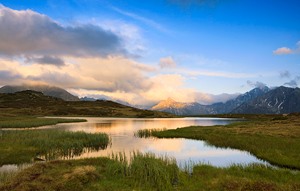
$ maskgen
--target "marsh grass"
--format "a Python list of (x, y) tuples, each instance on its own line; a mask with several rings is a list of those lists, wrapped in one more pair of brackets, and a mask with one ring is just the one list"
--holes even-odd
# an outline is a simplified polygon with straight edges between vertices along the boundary
[(300, 120), (299, 116), (290, 116), (282, 118), (277, 116), (274, 121), (274, 116), (267, 118), (259, 119), (231, 124), (223, 126), (192, 127), (180, 128), (171, 130), (159, 131), (151, 131), (149, 136), (153, 136), (159, 138), (185, 138), (199, 140), (204, 140), (207, 144), (223, 148), (228, 148), (228, 147), (247, 151), (253, 154), (259, 158), (277, 166), (294, 169), (300, 169), (300, 154), (299, 150), (300, 146)]
[(112, 159), (118, 162), (109, 168), (109, 172), (114, 176), (128, 177), (134, 180), (135, 186), (139, 187), (144, 186), (152, 188), (155, 188), (155, 190), (172, 190), (174, 185), (178, 184), (179, 174), (179, 169), (176, 163), (176, 160), (170, 157), (164, 156), (166, 157), (157, 157), (151, 153), (147, 153), (143, 154), (139, 152), (132, 152), (128, 160), (125, 153), (119, 153), (110, 155)]
[(13, 179), (20, 171), (30, 167), (34, 165), (32, 164), (21, 164), (23, 165), (19, 165), (12, 168), (14, 169), (5, 168), (7, 169), (0, 168), (0, 186), (6, 182), (7, 182)]
[(82, 122), (86, 122), (86, 120), (84, 119), (73, 119), (53, 118), (45, 118), (31, 117), (25, 116), (27, 117), (0, 117), (0, 128), (26, 128), (43, 126), (50, 125), (55, 125), (59, 123), (65, 123)]
[(0, 172), (0, 187), (2, 183), (3, 185), (4, 183), (9, 181), (13, 179), (13, 177), (18, 173), (16, 172), (4, 171), (6, 172)]
[(0, 184), (0, 190), (6, 191), (53, 190), (78, 191), (85, 190), (89, 191), (104, 190), (116, 191), (123, 190), (155, 190), (162, 191), (166, 190), (195, 191), (201, 190), (208, 191), (213, 190), (236, 191), (244, 190), (255, 191), (291, 191), (300, 190), (300, 172), (276, 168), (259, 164), (243, 165), (234, 165), (225, 168), (221, 167), (215, 167), (205, 164), (195, 164), (191, 173), (179, 169), (175, 162), (172, 158), (156, 157), (152, 154), (143, 154), (136, 152), (131, 155), (131, 159), (125, 157), (124, 153), (118, 153), (111, 156), (114, 159), (104, 158), (94, 158), (77, 160), (59, 161), (52, 161), (44, 163), (39, 163), (20, 172), (5, 183)]
[(134, 135), (136, 137), (143, 138), (147, 138), (152, 137), (153, 133), (156, 132), (165, 131), (168, 129), (164, 128), (160, 128), (162, 129), (141, 129), (135, 132)]
[(2, 136), (0, 140), (0, 164), (17, 164), (25, 162), (29, 162), (33, 157), (42, 158), (46, 160), (53, 160), (59, 158), (71, 158), (79, 155), (83, 153), (84, 151), (105, 149), (110, 141), (108, 135), (101, 133), (93, 134), (82, 132), (69, 132), (60, 130), (52, 129), (48, 129), (46, 130), (33, 130), (13, 131), (11, 130), (2, 132)]

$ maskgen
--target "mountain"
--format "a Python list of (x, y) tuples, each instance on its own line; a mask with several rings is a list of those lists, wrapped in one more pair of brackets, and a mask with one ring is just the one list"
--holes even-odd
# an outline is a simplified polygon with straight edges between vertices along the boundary
[(265, 86), (266, 87), (255, 88), (252, 90), (244, 94), (240, 95), (234, 99), (228, 101), (224, 103), (215, 103), (211, 105), (202, 105), (196, 102), (189, 103), (177, 102), (170, 98), (166, 100), (160, 102), (156, 105), (151, 108), (151, 110), (163, 111), (166, 112), (178, 115), (193, 115), (214, 114), (224, 114), (229, 113), (239, 106), (256, 98), (264, 94), (269, 91), (269, 88)]
[(126, 106), (115, 102), (103, 100), (98, 100), (93, 102), (89, 101), (66, 101), (62, 99), (49, 96), (45, 95), (40, 92), (29, 90), (13, 93), (0, 93), (0, 116), (5, 115), (9, 115), (17, 116), (24, 115), (53, 116), (88, 116), (111, 117), (173, 117), (173, 115), (166, 113), (155, 111), (143, 110), (131, 107)]
[(252, 90), (240, 95), (234, 99), (228, 101), (224, 103), (216, 103), (209, 106), (208, 105), (209, 113), (212, 114), (224, 114), (229, 113), (239, 106), (252, 100), (266, 93), (270, 90), (267, 86), (262, 86), (264, 87), (259, 87), (252, 89)]
[(156, 105), (151, 108), (151, 110), (155, 110), (160, 111), (171, 113), (177, 115), (196, 115), (201, 113), (202, 114), (208, 114), (206, 110), (206, 106), (200, 104), (196, 102), (189, 103), (177, 102), (174, 100), (170, 98), (166, 99), (168, 100), (164, 100), (160, 102)]
[(231, 113), (235, 113), (260, 114), (283, 114), (287, 113), (300, 112), (300, 89), (298, 88), (290, 88), (282, 86), (281, 86), (266, 93), (252, 100), (241, 105), (232, 111)]
[(8, 85), (0, 88), (0, 93), (13, 93), (22, 91), (27, 90), (31, 90), (41, 92), (46, 95), (58, 98), (60, 98), (66, 101), (77, 101), (81, 100), (77, 97), (71, 94), (65, 90), (61, 88), (52, 86), (44, 85), (32, 85), (14, 86), (8, 86)]

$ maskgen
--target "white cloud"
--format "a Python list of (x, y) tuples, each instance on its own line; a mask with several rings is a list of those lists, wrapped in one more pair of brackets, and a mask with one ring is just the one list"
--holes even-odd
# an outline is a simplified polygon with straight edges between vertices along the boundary
[(286, 71), (282, 71), (278, 74), (280, 74), (280, 78), (290, 78), (291, 77), (291, 73), (289, 71), (285, 70)]
[(265, 83), (257, 81), (255, 82), (248, 80), (247, 83), (250, 87), (257, 88), (262, 88), (268, 85), (265, 84)]
[(112, 9), (113, 10), (117, 12), (122, 15), (126, 16), (141, 22), (161, 32), (168, 33), (168, 31), (160, 24), (156, 22), (155, 21), (148, 18), (142, 17), (144, 16), (137, 15), (137, 14), (125, 11), (116, 7), (111, 7)]
[(92, 23), (112, 32), (116, 34), (122, 38), (124, 42), (123, 44), (125, 48), (130, 54), (135, 55), (142, 55), (146, 50), (144, 37), (142, 35), (142, 30), (137, 26), (130, 23), (127, 23), (123, 21), (119, 20), (105, 20), (97, 21), (97, 19), (93, 19)]
[(178, 68), (174, 70), (174, 71), (181, 74), (193, 77), (200, 76), (218, 77), (227, 78), (239, 79), (244, 78), (250, 78), (258, 76), (258, 74), (245, 73), (231, 72), (216, 71), (204, 70), (189, 70), (182, 68)]
[(174, 61), (172, 57), (165, 57), (163, 58), (162, 58), (159, 60), (159, 64), (160, 68), (175, 68), (177, 65), (175, 61)]

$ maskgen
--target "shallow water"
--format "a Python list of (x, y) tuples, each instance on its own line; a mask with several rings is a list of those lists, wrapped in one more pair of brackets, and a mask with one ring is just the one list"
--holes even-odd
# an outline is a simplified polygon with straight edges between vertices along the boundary
[(216, 166), (228, 166), (234, 163), (242, 164), (257, 163), (265, 163), (247, 152), (234, 149), (223, 149), (208, 145), (203, 141), (184, 139), (168, 139), (146, 138), (139, 138), (134, 136), (134, 132), (140, 129), (162, 129), (160, 128), (173, 129), (196, 125), (200, 128), (203, 126), (224, 125), (237, 121), (233, 119), (215, 118), (163, 118), (152, 119), (130, 118), (91, 118), (87, 117), (87, 122), (82, 123), (62, 124), (45, 127), (43, 128), (56, 128), (71, 131), (82, 131), (91, 133), (102, 132), (109, 134), (111, 140), (111, 144), (107, 149), (94, 152), (83, 153), (79, 158), (84, 158), (110, 155), (114, 153), (122, 152), (129, 156), (131, 152), (135, 151), (156, 153), (156, 155), (163, 156), (167, 155), (176, 159), (179, 164), (183, 164), (187, 162), (197, 163), (201, 162), (210, 164)]

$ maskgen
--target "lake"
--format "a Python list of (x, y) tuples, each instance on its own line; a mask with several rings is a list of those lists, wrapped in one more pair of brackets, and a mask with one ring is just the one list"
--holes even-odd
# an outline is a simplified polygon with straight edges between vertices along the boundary
[(56, 128), (71, 131), (82, 131), (91, 133), (102, 132), (107, 133), (111, 139), (111, 144), (107, 149), (94, 152), (83, 153), (79, 158), (106, 156), (116, 153), (122, 152), (129, 156), (131, 152), (136, 151), (154, 153), (159, 156), (166, 156), (174, 157), (180, 165), (187, 162), (200, 163), (198, 162), (207, 163), (216, 166), (228, 166), (234, 163), (244, 164), (255, 163), (265, 163), (247, 152), (234, 149), (223, 149), (208, 145), (203, 141), (184, 139), (177, 139), (139, 138), (134, 136), (135, 132), (140, 129), (159, 129), (163, 128), (170, 129), (175, 129), (180, 127), (195, 126), (202, 126), (225, 125), (237, 121), (236, 119), (212, 118), (156, 118), (152, 119), (134, 118), (106, 118), (84, 117), (88, 121), (82, 123), (60, 124), (54, 126), (42, 127), (45, 128)]

